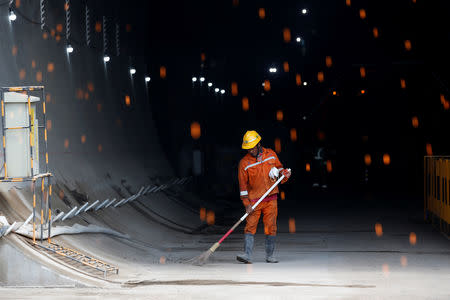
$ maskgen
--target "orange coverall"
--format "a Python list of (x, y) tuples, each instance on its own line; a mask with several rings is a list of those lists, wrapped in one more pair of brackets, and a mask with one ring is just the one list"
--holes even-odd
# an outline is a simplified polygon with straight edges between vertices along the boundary
[[(240, 196), (244, 206), (252, 205), (259, 200), (262, 195), (276, 182), (269, 178), (269, 171), (274, 167), (282, 170), (283, 167), (276, 154), (273, 150), (267, 148), (263, 148), (257, 159), (248, 153), (242, 158), (239, 164), (238, 176), (240, 191)], [(255, 234), (261, 213), (263, 214), (264, 231), (266, 235), (276, 235), (277, 227), (276, 223), (277, 215), (277, 195), (279, 191), (277, 185), (270, 193), (255, 209), (247, 218), (247, 222), (245, 228), (245, 233)], [(285, 183), (288, 178), (284, 178), (281, 183)]]

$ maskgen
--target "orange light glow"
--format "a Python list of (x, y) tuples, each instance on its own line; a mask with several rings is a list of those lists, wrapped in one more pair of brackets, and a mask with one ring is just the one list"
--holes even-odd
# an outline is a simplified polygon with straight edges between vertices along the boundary
[(131, 99), (129, 95), (126, 95), (125, 98), (125, 104), (126, 106), (130, 106), (131, 104)]
[(18, 52), (18, 48), (15, 44), (12, 48), (12, 55), (15, 56), (16, 56)]
[(31, 65), (33, 69), (36, 67), (36, 63), (35, 60), (32, 60)]
[(319, 82), (323, 82), (324, 80), (324, 73), (322, 72), (318, 72), (318, 73), (317, 77)]
[(415, 233), (413, 232), (411, 232), (409, 236), (409, 241), (411, 245), (416, 245), (417, 241), (417, 237)]
[(60, 23), (56, 25), (56, 31), (59, 33), (61, 33), (63, 29), (63, 25)]
[(426, 146), (426, 152), (428, 156), (432, 156), (433, 154), (432, 145), (429, 143), (427, 143)]
[(84, 93), (84, 98), (85, 100), (89, 100), (90, 95), (89, 94), (87, 91)]
[(402, 89), (405, 89), (406, 87), (406, 83), (405, 79), (401, 78), (403, 79), (400, 79), (400, 84)]
[(331, 56), (326, 56), (326, 65), (327, 67), (331, 67), (332, 65), (332, 60)]
[(203, 63), (206, 59), (206, 57), (205, 53), (201, 53), (201, 60)]
[(52, 128), (52, 121), (51, 120), (47, 120), (46, 124), (48, 124), (46, 126), (48, 131), (50, 131)]
[(283, 68), (284, 72), (289, 72), (289, 64), (286, 60), (283, 64)]
[(412, 117), (412, 125), (414, 128), (418, 128), (419, 125), (419, 121), (417, 116), (413, 116), (415, 117)]
[(386, 154), (383, 155), (383, 162), (385, 166), (390, 165), (391, 161), (390, 155), (386, 153)]
[(64, 195), (65, 197), (63, 190), (60, 190), (58, 194), (58, 195), (61, 200), (64, 199)]
[(385, 277), (389, 277), (389, 272), (390, 274), (389, 269), (389, 265), (387, 264), (383, 264), (382, 266), (382, 270), (383, 274)]
[(15, 1), (15, 5), (18, 9), (19, 8), (21, 4), (21, 0), (17, 0)]
[(199, 216), (201, 221), (205, 221), (206, 219), (206, 209), (202, 207), (201, 209), (200, 207)]
[(125, 28), (126, 30), (126, 32), (131, 32), (132, 28), (131, 24), (126, 24)]
[(258, 13), (260, 19), (264, 19), (266, 15), (265, 9), (263, 8), (259, 8)]
[(337, 94), (336, 90), (335, 92), (334, 90), (332, 93), (333, 96), (336, 96)]
[(69, 10), (69, 3), (66, 2), (64, 6), (64, 10), (67, 11)]
[(51, 94), (47, 93), (46, 96), (46, 102), (49, 103), (51, 102)]
[(365, 94), (365, 90), (363, 88), (360, 92), (361, 94)]
[(95, 25), (95, 31), (98, 33), (100, 33), (102, 29), (102, 25), (101, 25), (100, 21), (97, 21)]
[(296, 231), (295, 219), (293, 218), (289, 218), (289, 232), (291, 233), (295, 233)]
[(60, 35), (56, 35), (55, 39), (58, 43), (61, 39), (61, 36)]
[(450, 102), (449, 101), (445, 101), (443, 106), (445, 110), (449, 110), (450, 106)]
[(54, 71), (54, 64), (53, 62), (49, 62), (47, 66), (47, 71), (50, 73)]
[(410, 40), (405, 40), (404, 43), (405, 50), (410, 51), (412, 47), (411, 42)]
[(406, 267), (408, 265), (408, 261), (406, 256), (401, 256), (400, 260), (401, 264), (402, 267)]
[(43, 39), (46, 40), (48, 39), (48, 33), (46, 32), (45, 31), (42, 35)]
[(92, 92), (90, 93), (94, 92), (94, 84), (92, 82), (88, 82), (87, 87), (89, 92)]
[(160, 78), (165, 79), (167, 75), (167, 71), (165, 66), (160, 66)]
[(208, 225), (214, 225), (215, 223), (215, 215), (214, 211), (208, 210), (206, 216), (206, 221)]
[(21, 69), (19, 72), (19, 77), (21, 80), (25, 79), (26, 75), (26, 73), (25, 69)]
[(166, 262), (166, 257), (165, 256), (161, 256), (159, 260), (160, 265), (161, 264), (165, 264)]
[(233, 0), (233, 6), (235, 7), (239, 6), (239, 0)]
[(283, 112), (282, 110), (278, 110), (276, 114), (276, 118), (278, 121), (282, 121), (283, 119)]
[(321, 141), (325, 140), (325, 134), (324, 132), (319, 130), (317, 134), (318, 139)]
[(361, 9), (360, 8), (359, 13), (361, 19), (365, 19), (366, 17), (366, 13), (365, 9)]
[(332, 171), (332, 162), (329, 160), (327, 160), (326, 166), (328, 174), (329, 173), (333, 172)]
[(306, 163), (306, 164), (305, 168), (306, 172), (310, 172), (311, 171), (311, 167), (310, 163)]
[(266, 91), (270, 91), (271, 89), (270, 81), (269, 80), (265, 80), (264, 83), (264, 90)]
[(442, 94), (440, 94), (440, 100), (442, 105), (444, 105), (444, 104), (446, 101), (445, 96)]
[(350, 7), (351, 5), (351, 0), (346, 0), (346, 5)]
[(200, 138), (201, 134), (201, 127), (199, 123), (197, 122), (192, 122), (191, 125), (190, 130), (191, 128), (191, 137), (196, 140)]
[(238, 84), (236, 82), (232, 82), (231, 87), (231, 92), (233, 96), (237, 96), (238, 94)]
[(68, 149), (69, 145), (69, 140), (67, 139), (65, 139), (64, 144), (64, 148), (67, 149)]
[(383, 229), (381, 224), (380, 223), (376, 223), (375, 226), (375, 232), (377, 236), (377, 237), (381, 237), (383, 234)]
[(98, 145), (97, 149), (99, 153), (103, 151), (103, 147), (102, 144), (98, 144)]
[(274, 145), (276, 153), (280, 153), (281, 151), (281, 140), (278, 138), (276, 138), (274, 142)]
[(284, 28), (283, 31), (283, 38), (286, 43), (290, 42), (291, 40), (291, 32), (289, 28)]
[(280, 195), (281, 200), (285, 200), (285, 193), (286, 192), (282, 191), (281, 190)]
[(40, 71), (39, 70), (36, 74), (36, 81), (38, 82), (42, 82), (42, 77), (43, 79), (42, 75), (42, 72)]
[(360, 67), (360, 74), (361, 78), (365, 78), (366, 76), (366, 71), (365, 67)]
[(76, 92), (76, 95), (77, 99), (83, 99), (84, 95), (84, 93), (82, 89), (78, 88)]
[(292, 142), (293, 142), (297, 141), (298, 137), (297, 135), (297, 131), (296, 128), (292, 128), (290, 131), (290, 137)]
[(81, 138), (81, 142), (83, 145), (86, 141), (86, 135), (82, 135)]
[(366, 154), (364, 157), (364, 161), (366, 166), (370, 166), (372, 162), (371, 156), (370, 154)]
[(299, 86), (302, 84), (301, 75), (300, 74), (296, 74), (296, 85)]
[(50, 31), (50, 35), (53, 37), (54, 37), (56, 33), (55, 29), (51, 29)]
[(242, 107), (243, 111), (248, 111), (249, 109), (249, 101), (248, 97), (243, 97), (242, 100)]
[(100, 113), (102, 110), (102, 104), (98, 103), (97, 106), (97, 111)]
[(374, 38), (378, 38), (379, 36), (379, 31), (377, 27), (374, 27), (373, 30), (373, 34)]

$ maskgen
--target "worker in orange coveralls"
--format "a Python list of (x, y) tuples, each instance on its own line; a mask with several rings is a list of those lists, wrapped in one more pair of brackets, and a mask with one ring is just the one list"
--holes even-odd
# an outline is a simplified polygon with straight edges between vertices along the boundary
[(265, 244), (266, 258), (266, 263), (275, 263), (279, 262), (273, 256), (277, 226), (276, 222), (277, 216), (277, 201), (278, 187), (275, 187), (263, 201), (253, 211), (252, 207), (274, 183), (282, 173), (286, 177), (280, 182), (285, 184), (292, 172), (288, 169), (284, 169), (275, 152), (273, 150), (261, 147), (261, 136), (255, 131), (247, 131), (243, 138), (242, 149), (249, 151), (241, 160), (239, 164), (238, 176), (240, 191), (240, 197), (248, 214), (247, 221), (245, 228), (245, 244), (244, 249), (245, 253), (237, 256), (237, 260), (244, 263), (252, 263), (252, 256), (254, 241), (254, 236), (256, 232), (259, 219), (263, 213), (264, 232), (266, 236)]

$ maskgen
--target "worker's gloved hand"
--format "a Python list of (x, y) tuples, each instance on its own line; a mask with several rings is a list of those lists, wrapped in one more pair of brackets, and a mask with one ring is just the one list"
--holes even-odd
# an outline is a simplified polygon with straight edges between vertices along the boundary
[(276, 180), (279, 176), (279, 170), (275, 167), (274, 167), (270, 170), (269, 175), (269, 176), (272, 180)]
[(246, 209), (246, 213), (251, 214), (253, 211), (252, 205), (248, 205), (244, 208)]
[(291, 176), (291, 169), (283, 169), (281, 172), (281, 174), (285, 176), (286, 180), (287, 179)]

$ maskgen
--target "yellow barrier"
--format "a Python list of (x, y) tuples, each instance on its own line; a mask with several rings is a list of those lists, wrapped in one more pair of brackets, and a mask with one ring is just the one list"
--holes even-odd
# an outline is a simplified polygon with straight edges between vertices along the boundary
[(430, 221), (434, 224), (434, 219), (438, 218), (441, 231), (445, 225), (447, 233), (450, 222), (450, 156), (424, 156), (424, 217), (425, 221)]

